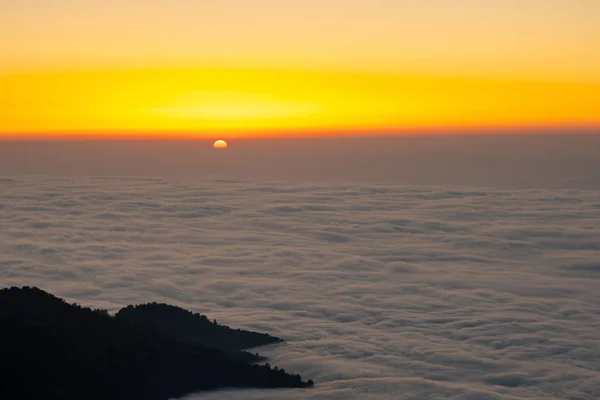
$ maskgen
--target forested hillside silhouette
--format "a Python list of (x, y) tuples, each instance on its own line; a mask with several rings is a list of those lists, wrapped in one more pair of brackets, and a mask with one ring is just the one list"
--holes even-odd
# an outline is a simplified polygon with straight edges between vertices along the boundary
[[(178, 325), (175, 335), (164, 334), (164, 330), (148, 329), (146, 325), (132, 323), (122, 315), (117, 319), (103, 310), (94, 310), (67, 302), (35, 287), (0, 289), (0, 398), (81, 399), (97, 399), (164, 400), (197, 391), (228, 387), (285, 388), (300, 388), (312, 385), (312, 381), (303, 382), (299, 375), (292, 375), (266, 364), (262, 366), (250, 364), (231, 357), (224, 342), (210, 348), (196, 343), (208, 343), (213, 334), (202, 335), (201, 329), (196, 331), (202, 341), (189, 340), (183, 335), (184, 325)], [(250, 332), (231, 335), (240, 339), (236, 349), (244, 348), (246, 344), (269, 338), (274, 342), (280, 339)], [(220, 332), (237, 331), (209, 322), (217, 326)], [(160, 304), (160, 308), (172, 309)], [(187, 311), (178, 308), (178, 313)], [(190, 313), (194, 319), (199, 316)]]
[(267, 334), (238, 329), (233, 329), (227, 326), (219, 325), (216, 320), (210, 320), (207, 316), (191, 312), (182, 308), (161, 303), (148, 303), (135, 306), (128, 306), (118, 311), (114, 318), (123, 320), (140, 327), (144, 328), (185, 343), (199, 345), (224, 351), (232, 358), (250, 362), (255, 362), (265, 359), (256, 354), (252, 354), (241, 350), (275, 343), (284, 342), (279, 338)]

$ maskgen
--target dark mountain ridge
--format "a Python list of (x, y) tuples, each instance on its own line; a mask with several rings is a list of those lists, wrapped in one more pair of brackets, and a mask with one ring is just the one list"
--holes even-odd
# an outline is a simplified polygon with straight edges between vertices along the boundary
[[(312, 385), (312, 381), (303, 382), (299, 375), (292, 375), (268, 365), (252, 365), (243, 361), (244, 356), (234, 356), (249, 343), (258, 344), (274, 343), (282, 340), (268, 335), (236, 330), (210, 322), (207, 318), (176, 307), (154, 304), (123, 308), (114, 318), (103, 310), (94, 310), (69, 303), (37, 288), (24, 287), (0, 290), (0, 398), (97, 399), (163, 400), (197, 391), (228, 387), (281, 388), (300, 388)], [(214, 340), (214, 332), (229, 332), (230, 340)], [(170, 329), (156, 329), (159, 319), (164, 317)], [(188, 326), (193, 333), (184, 334)]]
[(192, 312), (182, 308), (161, 303), (148, 303), (140, 305), (125, 307), (118, 311), (115, 318), (158, 333), (186, 343), (220, 350), (226, 352), (232, 358), (250, 362), (257, 362), (265, 359), (256, 354), (252, 354), (241, 350), (265, 345), (283, 342), (283, 340), (265, 333), (261, 333), (238, 329), (233, 329), (227, 326), (217, 324), (216, 320), (211, 321), (207, 316)]

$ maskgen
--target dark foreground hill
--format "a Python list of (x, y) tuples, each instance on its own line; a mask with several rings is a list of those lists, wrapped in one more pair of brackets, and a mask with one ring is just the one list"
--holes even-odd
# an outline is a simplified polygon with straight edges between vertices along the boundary
[(304, 383), (299, 375), (291, 375), (268, 365), (252, 365), (232, 358), (227, 352), (199, 345), (129, 321), (122, 317), (112, 317), (104, 310), (93, 310), (70, 304), (37, 288), (25, 288), (0, 289), (0, 398), (79, 399), (97, 399), (160, 400), (182, 396), (191, 392), (226, 387), (284, 388), (300, 388), (310, 386), (312, 382)]
[(262, 357), (241, 350), (270, 344), (282, 342), (282, 339), (266, 334), (231, 328), (227, 326), (217, 324), (216, 320), (210, 321), (207, 316), (191, 312), (182, 308), (165, 304), (149, 303), (135, 306), (128, 306), (120, 310), (114, 317), (143, 328), (185, 343), (221, 350), (227, 353), (232, 358), (249, 362), (261, 361)]

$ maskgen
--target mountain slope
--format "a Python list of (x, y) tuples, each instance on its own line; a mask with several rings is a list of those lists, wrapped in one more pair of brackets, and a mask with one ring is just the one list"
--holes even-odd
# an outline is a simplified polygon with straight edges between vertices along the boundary
[(221, 351), (170, 338), (153, 331), (149, 332), (122, 319), (112, 317), (102, 310), (93, 310), (70, 304), (37, 288), (25, 288), (0, 289), (0, 398), (89, 399), (163, 400), (196, 391), (228, 387), (284, 388), (289, 387), (299, 388), (309, 386), (312, 382), (303, 382), (299, 375), (293, 375), (265, 366), (251, 365), (231, 358)]
[(115, 318), (155, 332), (167, 337), (190, 344), (199, 345), (224, 351), (233, 358), (251, 362), (261, 361), (262, 357), (240, 350), (276, 343), (283, 342), (282, 339), (267, 334), (232, 328), (218, 324), (215, 320), (211, 321), (204, 315), (193, 313), (182, 308), (165, 304), (149, 303), (135, 306), (128, 306), (118, 311)]

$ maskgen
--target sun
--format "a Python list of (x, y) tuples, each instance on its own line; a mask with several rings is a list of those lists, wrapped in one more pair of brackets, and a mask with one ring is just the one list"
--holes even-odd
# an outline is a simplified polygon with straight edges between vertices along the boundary
[(226, 149), (228, 146), (227, 142), (223, 140), (218, 140), (214, 142), (213, 147), (213, 148), (218, 149)]

